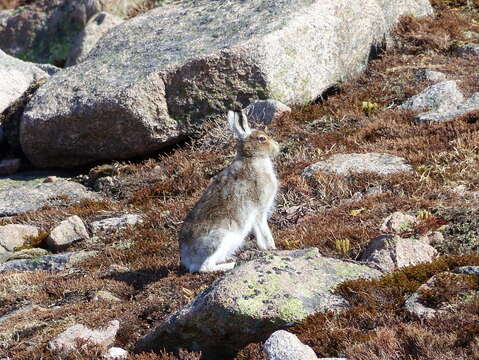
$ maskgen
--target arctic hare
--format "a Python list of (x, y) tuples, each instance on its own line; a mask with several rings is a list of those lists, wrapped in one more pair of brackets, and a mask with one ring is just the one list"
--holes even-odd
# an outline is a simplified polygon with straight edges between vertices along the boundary
[(215, 177), (200, 199), (186, 217), (179, 234), (181, 263), (189, 272), (223, 271), (230, 270), (235, 266), (235, 262), (222, 263), (244, 244), (245, 239), (252, 231), (255, 235), (258, 246), (261, 250), (274, 249), (275, 245), (267, 220), (269, 215), (273, 208), (278, 186), (278, 182), (271, 159), (279, 153), (279, 145), (264, 132), (259, 130), (250, 129), (245, 113), (229, 111), (228, 116), (229, 127), (238, 140), (236, 157), (230, 165)]

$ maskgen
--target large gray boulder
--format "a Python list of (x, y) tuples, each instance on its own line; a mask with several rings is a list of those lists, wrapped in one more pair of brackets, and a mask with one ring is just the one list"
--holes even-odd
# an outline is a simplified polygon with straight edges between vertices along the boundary
[(22, 96), (32, 85), (34, 83), (49, 77), (48, 73), (44, 71), (35, 64), (26, 62), (13, 57), (0, 50), (0, 114)]
[(164, 341), (178, 341), (180, 346), (187, 347), (198, 350), (206, 350), (214, 348), (235, 349), (251, 341), (257, 341), (265, 338), (274, 331), (290, 326), (315, 313), (328, 310), (338, 310), (348, 305), (345, 299), (334, 293), (334, 288), (343, 281), (362, 277), (367, 278), (379, 276), (380, 272), (365, 266), (321, 256), (316, 248), (306, 250), (280, 251), (264, 254), (257, 259), (241, 264), (209, 287), (184, 308), (168, 317), (157, 329), (140, 340), (137, 344), (136, 351), (160, 350), (164, 345)]
[(82, 200), (99, 200), (100, 196), (88, 190), (82, 185), (71, 181), (63, 180), (59, 180), (52, 183), (29, 184), (18, 187), (10, 187), (0, 188), (0, 217), (17, 215), (29, 211), (38, 209), (44, 206), (57, 204), (59, 199), (63, 197), (67, 202), (78, 202)]
[(11, 55), (29, 61), (62, 65), (68, 55), (71, 46), (76, 36), (83, 28), (91, 16), (100, 10), (100, 2), (96, 0), (37, 0), (26, 6), (0, 12), (0, 48)]
[(251, 100), (271, 98), (287, 104), (305, 103), (315, 99), (328, 87), (365, 69), (372, 45), (381, 43), (388, 31), (403, 14), (426, 15), (433, 13), (428, 0), (327, 0), (253, 0), (249, 1), (229, 0), (219, 3), (209, 0), (176, 1), (132, 19), (112, 29), (98, 43), (84, 62), (55, 76), (39, 89), (23, 116), (20, 141), (27, 157), (37, 166), (71, 167), (102, 160), (123, 159), (156, 151), (181, 139), (209, 116), (223, 114), (230, 107), (247, 106)]

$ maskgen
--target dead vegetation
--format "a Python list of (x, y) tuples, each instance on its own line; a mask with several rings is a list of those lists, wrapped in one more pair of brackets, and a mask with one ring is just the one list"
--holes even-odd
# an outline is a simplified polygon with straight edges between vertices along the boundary
[[(437, 17), (422, 19), (405, 18), (395, 31), (395, 45), (373, 60), (364, 75), (339, 85), (336, 92), (316, 104), (295, 108), (291, 116), (269, 129), (283, 146), (276, 168), (282, 183), (277, 206), (271, 222), (277, 246), (286, 249), (316, 246), (324, 255), (357, 259), (373, 237), (378, 235), (382, 220), (394, 211), (431, 214), (407, 235), (416, 236), (444, 227), (445, 242), (437, 249), (447, 255), (431, 264), (407, 269), (376, 281), (359, 280), (341, 285), (339, 291), (353, 304), (352, 308), (338, 314), (322, 314), (311, 317), (293, 329), (320, 356), (344, 355), (349, 359), (434, 359), (479, 358), (479, 304), (477, 296), (450, 313), (424, 322), (411, 318), (402, 308), (405, 297), (433, 275), (462, 264), (479, 265), (478, 256), (469, 254), (479, 249), (478, 204), (458, 195), (454, 188), (462, 184), (468, 192), (479, 191), (479, 125), (476, 112), (440, 124), (422, 125), (412, 121), (414, 113), (395, 109), (396, 105), (432, 84), (415, 76), (420, 69), (437, 70), (458, 81), (466, 96), (479, 91), (479, 58), (454, 56), (454, 49), (464, 38), (464, 32), (478, 32), (478, 2), (434, 0)], [(94, 172), (96, 177), (113, 176), (116, 185), (103, 191), (108, 200), (46, 208), (13, 218), (9, 222), (34, 224), (46, 231), (69, 215), (77, 215), (87, 222), (125, 213), (141, 213), (146, 215), (144, 223), (131, 229), (99, 233), (94, 241), (76, 243), (72, 249), (86, 248), (99, 251), (97, 255), (82, 262), (78, 269), (60, 273), (0, 274), (0, 316), (32, 302), (45, 310), (32, 312), (35, 322), (22, 328), (15, 316), (1, 325), (6, 331), (0, 337), (0, 350), (13, 359), (53, 359), (45, 347), (48, 340), (76, 321), (92, 328), (117, 318), (121, 325), (116, 345), (129, 349), (136, 340), (210, 284), (219, 274), (188, 274), (178, 267), (177, 231), (186, 213), (200, 195), (212, 177), (228, 164), (235, 152), (224, 123), (210, 123), (205, 129), (205, 135), (182, 148), (154, 159), (135, 164), (119, 164), (113, 172), (106, 168)], [(368, 174), (342, 176), (320, 173), (307, 180), (300, 174), (306, 166), (335, 153), (385, 152), (404, 157), (414, 168), (414, 172), (387, 176)], [(200, 354), (184, 351), (176, 355), (168, 353), (131, 355), (134, 360), (200, 359)], [(263, 359), (261, 344), (251, 344), (239, 352), (236, 359)], [(122, 302), (94, 301), (94, 292), (107, 289)], [(452, 294), (431, 294), (427, 301), (436, 304)], [(74, 359), (91, 359), (92, 353), (72, 354)], [(337, 248), (337, 241), (349, 241), (347, 252)], [(365, 109), (363, 102), (373, 104)]]

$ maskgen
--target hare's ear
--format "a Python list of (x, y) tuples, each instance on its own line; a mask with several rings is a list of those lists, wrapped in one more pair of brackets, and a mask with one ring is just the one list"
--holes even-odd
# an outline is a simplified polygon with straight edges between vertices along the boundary
[(248, 137), (251, 133), (251, 129), (250, 129), (246, 115), (243, 111), (238, 112), (230, 111), (228, 113), (228, 120), (230, 129), (235, 135), (239, 139), (244, 139)]

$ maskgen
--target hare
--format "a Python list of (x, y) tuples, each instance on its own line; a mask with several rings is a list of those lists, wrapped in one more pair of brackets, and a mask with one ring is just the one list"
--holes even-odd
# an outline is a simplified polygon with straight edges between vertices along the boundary
[(279, 152), (279, 145), (264, 132), (259, 130), (250, 129), (245, 113), (229, 111), (228, 116), (229, 127), (238, 141), (237, 146), (237, 154), (233, 162), (225, 169), (217, 175), (185, 219), (179, 234), (181, 264), (190, 272), (225, 271), (234, 268), (235, 262), (223, 263), (240, 248), (249, 234), (253, 231), (258, 246), (261, 250), (274, 249), (275, 245), (267, 220), (274, 206), (274, 202), (278, 187), (278, 182), (273, 165), (272, 160)]

